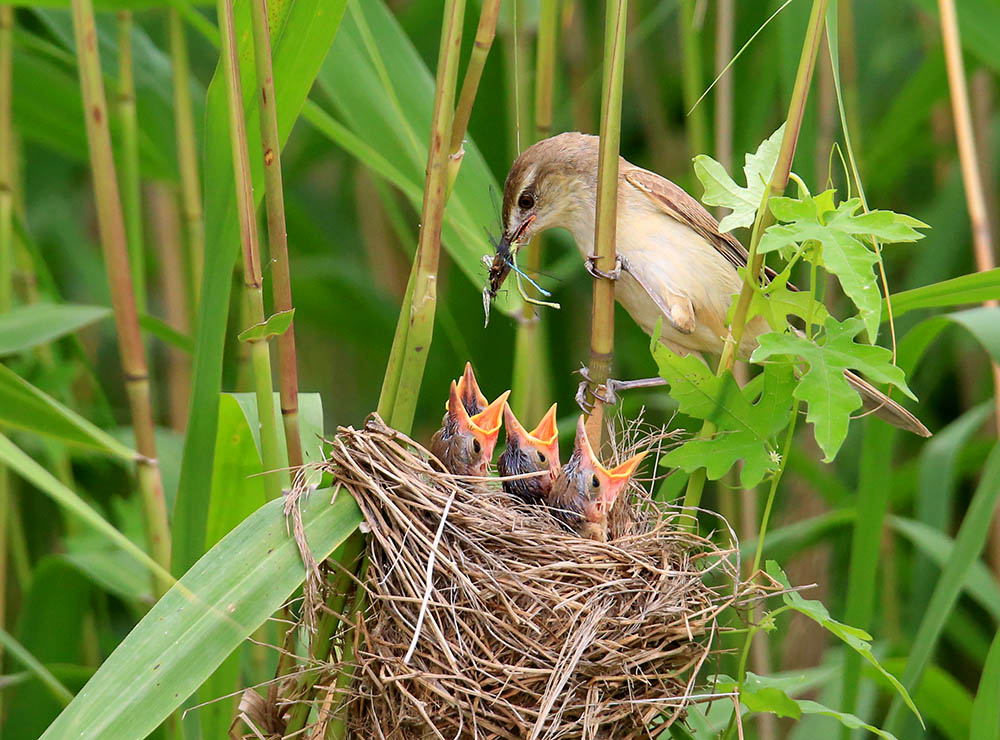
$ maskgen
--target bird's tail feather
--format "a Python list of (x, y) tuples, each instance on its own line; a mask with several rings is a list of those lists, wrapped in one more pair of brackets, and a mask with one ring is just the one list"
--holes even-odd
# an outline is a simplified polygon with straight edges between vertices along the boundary
[(844, 374), (846, 379), (861, 396), (864, 409), (873, 413), (884, 421), (904, 430), (912, 432), (923, 437), (930, 437), (931, 433), (922, 422), (906, 409), (859, 376), (845, 369)]

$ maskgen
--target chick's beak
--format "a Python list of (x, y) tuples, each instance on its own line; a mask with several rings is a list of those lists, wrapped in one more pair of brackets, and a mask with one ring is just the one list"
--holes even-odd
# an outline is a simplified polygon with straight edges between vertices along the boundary
[(483, 458), (489, 460), (495, 447), (502, 421), (507, 398), (510, 393), (509, 389), (482, 411), (469, 418), (470, 430), (479, 440), (483, 450)]
[(576, 447), (581, 453), (581, 470), (589, 472), (596, 476), (601, 485), (599, 496), (588, 503), (588, 514), (602, 514), (609, 511), (620, 493), (624, 490), (632, 475), (645, 456), (645, 451), (637, 454), (610, 470), (604, 467), (593, 451), (588, 438), (583, 415), (578, 422), (576, 441)]
[(560, 467), (558, 437), (558, 431), (556, 421), (557, 404), (553, 403), (530, 435), (543, 450), (546, 455), (553, 475), (557, 474)]
[(459, 396), (469, 412), (474, 414), (483, 410), (488, 404), (488, 400), (481, 391), (472, 368), (471, 363), (467, 362), (462, 376), (458, 381), (457, 385)]

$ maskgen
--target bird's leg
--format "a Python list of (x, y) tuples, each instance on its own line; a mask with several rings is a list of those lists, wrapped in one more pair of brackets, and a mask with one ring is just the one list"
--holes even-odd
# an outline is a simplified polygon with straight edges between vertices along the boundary
[(619, 279), (623, 268), (623, 260), (620, 255), (616, 255), (616, 264), (614, 269), (610, 271), (605, 271), (601, 270), (596, 267), (596, 262), (600, 257), (595, 254), (590, 254), (585, 257), (585, 269), (592, 277), (616, 281)]
[(594, 383), (587, 368), (583, 367), (578, 372), (584, 379), (579, 385), (575, 398), (579, 407), (588, 414), (594, 405), (587, 402), (586, 397), (588, 391), (595, 398), (601, 401), (606, 405), (616, 405), (619, 401), (619, 392), (634, 389), (657, 387), (666, 385), (666, 381), (659, 377), (646, 378), (624, 381), (610, 378), (599, 384)]

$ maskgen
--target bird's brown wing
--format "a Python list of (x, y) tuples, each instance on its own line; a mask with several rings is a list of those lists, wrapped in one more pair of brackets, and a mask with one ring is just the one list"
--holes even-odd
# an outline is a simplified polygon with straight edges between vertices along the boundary
[[(681, 188), (660, 175), (634, 166), (624, 174), (624, 180), (647, 196), (664, 214), (693, 230), (712, 244), (719, 253), (736, 268), (746, 267), (748, 260), (747, 250), (732, 234), (720, 232), (718, 222), (700, 203)], [(770, 282), (776, 275), (776, 271), (765, 266), (765, 279)], [(788, 285), (789, 289), (795, 290), (794, 286)]]

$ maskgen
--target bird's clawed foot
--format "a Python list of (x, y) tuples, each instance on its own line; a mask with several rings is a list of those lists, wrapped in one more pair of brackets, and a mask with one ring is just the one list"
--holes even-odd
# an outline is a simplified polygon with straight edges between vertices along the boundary
[(598, 278), (616, 281), (620, 278), (623, 267), (623, 261), (621, 255), (616, 255), (616, 264), (614, 269), (610, 271), (605, 271), (601, 270), (596, 267), (596, 262), (600, 257), (595, 254), (586, 255), (584, 265), (587, 272), (592, 276)]
[(587, 367), (582, 367), (577, 372), (583, 379), (579, 384), (575, 399), (581, 410), (588, 414), (593, 410), (594, 404), (587, 399), (588, 394), (606, 405), (614, 406), (620, 401), (617, 391), (622, 385), (620, 381), (609, 379), (602, 383), (596, 384), (591, 377)]

